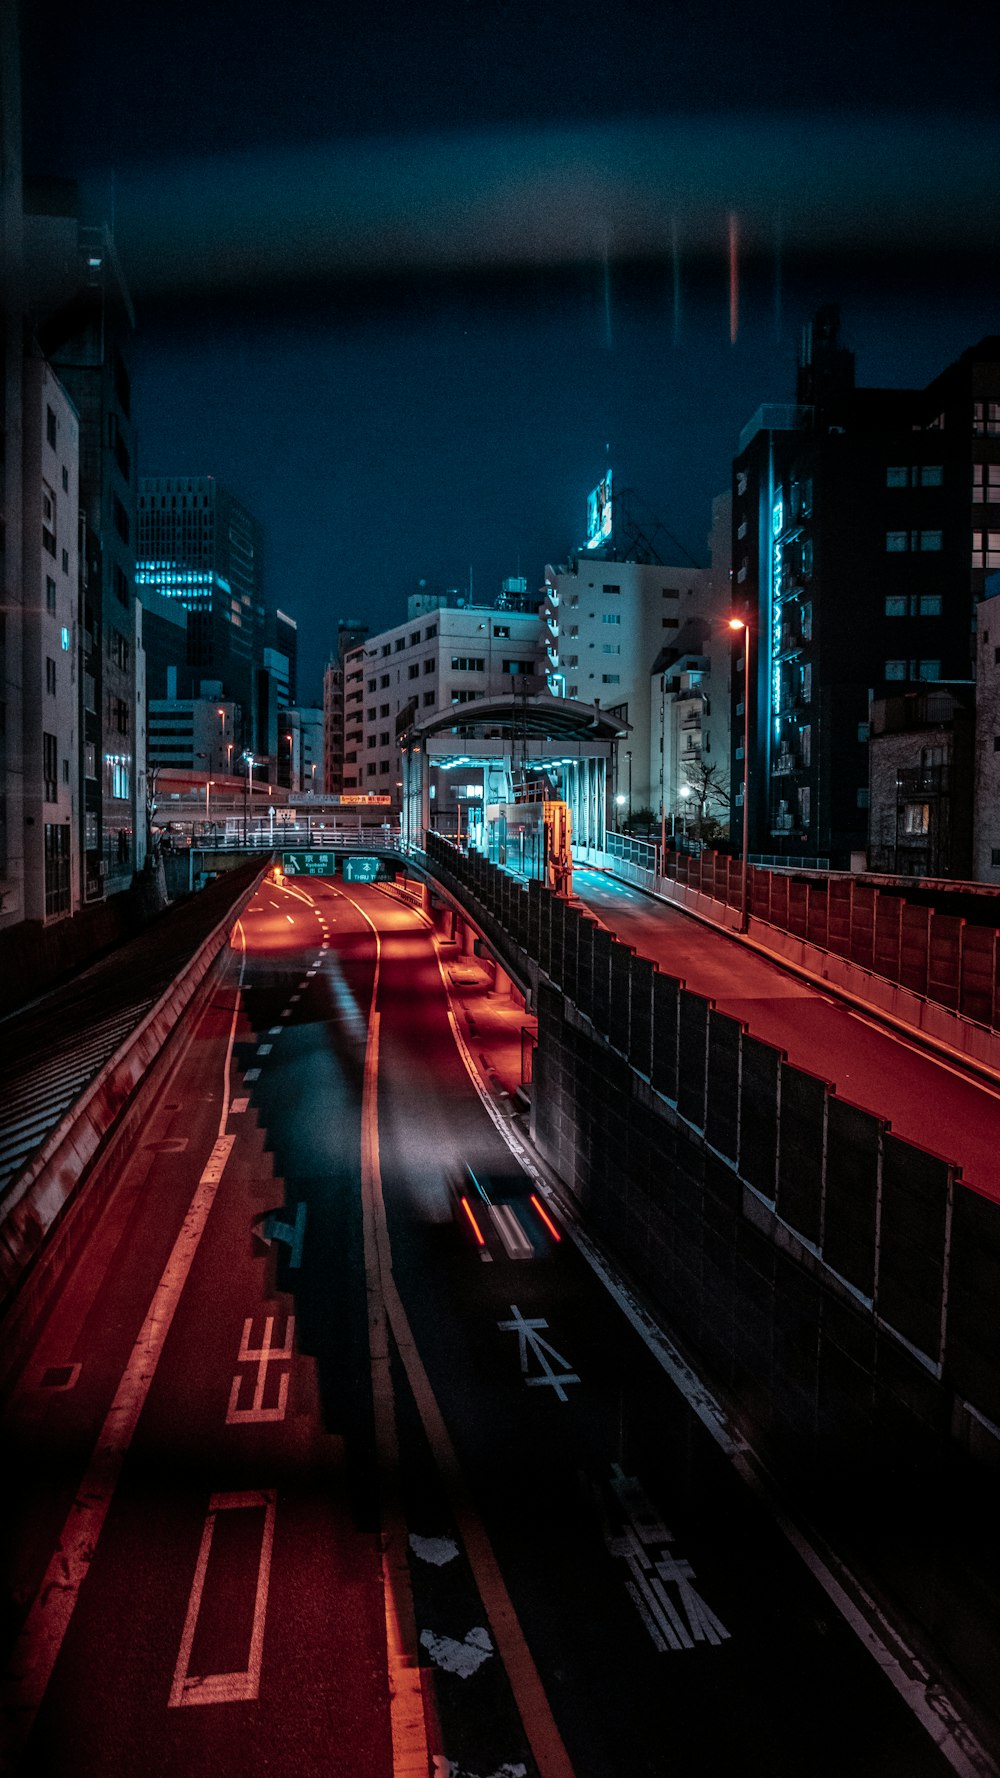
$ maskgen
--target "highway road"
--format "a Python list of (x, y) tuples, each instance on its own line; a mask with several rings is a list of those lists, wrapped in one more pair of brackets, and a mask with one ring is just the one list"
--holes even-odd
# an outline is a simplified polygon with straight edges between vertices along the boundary
[(540, 1180), (520, 1168), (470, 1073), (427, 921), (374, 887), (301, 880), (280, 890), (267, 882), (240, 924), (222, 982), (126, 1167), (110, 1213), (81, 1255), (4, 1416), (9, 1474), (15, 1478), (4, 1720), (22, 1772), (64, 1778), (438, 1775), (449, 1778), (802, 1778), (919, 1778), (987, 1770), (933, 1744), (942, 1719), (926, 1687), (904, 1698), (751, 1488), (691, 1392), (674, 1386), (667, 1347), (640, 1333), (613, 1283), (588, 1261)]
[(792, 974), (743, 944), (666, 902), (659, 901), (597, 871), (584, 868), (574, 870), (574, 894), (621, 939), (700, 994), (711, 998), (720, 1010), (743, 1021), (753, 1035), (785, 1051), (792, 1064), (824, 1078), (842, 1098), (890, 1121), (894, 1133), (962, 1167), (962, 1179), (991, 1197), (1000, 1197), (1000, 1090), (887, 1027)]

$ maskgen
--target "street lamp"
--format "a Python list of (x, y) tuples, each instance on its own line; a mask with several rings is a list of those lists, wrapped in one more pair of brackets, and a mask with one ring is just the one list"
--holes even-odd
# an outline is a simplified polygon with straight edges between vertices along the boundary
[(252, 824), (252, 796), (253, 780), (252, 775), (255, 762), (254, 757), (251, 751), (245, 751), (243, 756), (247, 769), (244, 788), (244, 848), (248, 842), (248, 815), (250, 824)]
[(691, 788), (686, 785), (679, 787), (678, 795), (682, 803), (682, 835), (686, 838), (688, 829), (687, 816), (687, 805), (692, 793)]
[(735, 632), (742, 631), (744, 638), (744, 700), (743, 785), (742, 838), (739, 931), (745, 933), (748, 929), (748, 849), (749, 827), (749, 774), (750, 766), (749, 733), (750, 683), (751, 674), (750, 661), (751, 627), (747, 619), (733, 617), (728, 622), (729, 629)]

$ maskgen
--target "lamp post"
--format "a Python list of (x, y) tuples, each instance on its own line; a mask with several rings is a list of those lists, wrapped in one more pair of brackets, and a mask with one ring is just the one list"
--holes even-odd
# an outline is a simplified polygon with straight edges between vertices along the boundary
[(252, 774), (255, 761), (252, 752), (246, 751), (243, 756), (247, 769), (244, 788), (244, 848), (248, 842), (248, 833), (252, 826), (252, 799), (253, 779)]
[(748, 620), (734, 617), (729, 620), (728, 627), (735, 632), (742, 631), (744, 639), (744, 688), (743, 791), (741, 871), (740, 898), (740, 918), (739, 931), (745, 933), (748, 929), (748, 849), (749, 827), (749, 777), (750, 763), (749, 740), (750, 679), (751, 675), (750, 654), (751, 627)]
[(628, 809), (628, 819), (629, 825), (631, 825), (632, 815), (632, 750), (627, 748), (626, 752), (628, 779), (628, 789), (627, 793)]
[(681, 812), (682, 826), (682, 836), (686, 839), (688, 831), (687, 806), (692, 793), (689, 786), (684, 785), (679, 787), (678, 793), (682, 806)]

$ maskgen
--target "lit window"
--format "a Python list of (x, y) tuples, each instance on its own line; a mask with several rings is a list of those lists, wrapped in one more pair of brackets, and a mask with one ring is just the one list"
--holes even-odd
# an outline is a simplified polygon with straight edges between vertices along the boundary
[(920, 481), (923, 487), (943, 485), (943, 465), (922, 465), (920, 471)]
[(859, 788), (856, 793), (856, 806), (860, 809), (868, 809), (870, 800), (868, 786)]
[(926, 617), (940, 617), (942, 612), (942, 599), (940, 594), (934, 595), (920, 595), (918, 602), (919, 615)]
[(930, 820), (930, 807), (928, 803), (906, 803), (903, 807), (903, 832), (908, 835), (915, 836), (925, 835), (929, 832)]
[(620, 674), (607, 674), (602, 674), (602, 683), (607, 684), (620, 684)]
[(901, 553), (907, 551), (909, 544), (909, 535), (907, 531), (890, 531), (886, 533), (886, 550), (890, 553)]
[(904, 595), (886, 595), (885, 600), (885, 615), (889, 617), (904, 617), (908, 615), (909, 599)]
[(940, 551), (942, 547), (942, 532), (938, 530), (925, 530), (920, 532), (920, 547), (922, 551)]
[(602, 623), (606, 625), (620, 625), (621, 621), (620, 613), (602, 613)]
[(892, 659), (885, 662), (885, 680), (890, 681), (901, 681), (907, 679), (907, 664), (905, 660)]
[(908, 466), (889, 466), (886, 470), (886, 486), (895, 488), (909, 486), (909, 471)]
[(941, 662), (937, 660), (925, 660), (917, 661), (917, 678), (922, 681), (938, 681), (941, 676)]
[(870, 737), (870, 725), (868, 721), (858, 722), (857, 733), (858, 742), (867, 743)]

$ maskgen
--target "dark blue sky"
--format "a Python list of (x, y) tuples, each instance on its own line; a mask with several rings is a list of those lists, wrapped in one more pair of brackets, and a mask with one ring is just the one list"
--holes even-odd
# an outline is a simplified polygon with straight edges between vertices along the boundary
[[(942, 40), (940, 9), (843, 5), (817, 21), (798, 6), (521, 4), (517, 1), (342, 8), (291, 0), (270, 12), (224, 1), (141, 8), (109, 1), (84, 8), (50, 41), (42, 8), (24, 8), (26, 170), (80, 176), (91, 204), (108, 210), (114, 169), (116, 232), (138, 312), (135, 383), (141, 473), (214, 473), (250, 505), (268, 529), (268, 597), (300, 619), (303, 696), (314, 695), (339, 616), (360, 615), (377, 628), (402, 618), (405, 596), (422, 576), (489, 596), (518, 567), (531, 583), (582, 540), (586, 495), (606, 462), (692, 554), (703, 560), (712, 495), (726, 485), (737, 432), (761, 401), (791, 399), (798, 329), (819, 301), (838, 300), (863, 383), (922, 384), (983, 333), (1000, 331), (999, 135), (984, 55), (995, 36), (992, 8), (961, 7)], [(726, 233), (731, 212), (739, 229), (740, 305), (738, 338), (731, 342)]]

